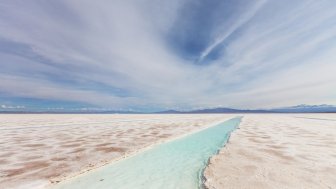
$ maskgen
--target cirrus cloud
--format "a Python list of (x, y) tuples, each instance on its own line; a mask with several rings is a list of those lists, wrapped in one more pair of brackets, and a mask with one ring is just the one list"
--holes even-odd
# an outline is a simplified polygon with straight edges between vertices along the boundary
[(307, 103), (327, 103), (336, 104), (336, 78), (335, 74), (336, 26), (335, 2), (325, 0), (319, 1), (270, 1), (262, 0), (249, 2), (229, 0), (193, 1), (188, 0), (163, 2), (149, 0), (135, 1), (130, 0), (98, 1), (60, 1), (54, 2), (13, 0), (0, 2), (0, 56), (1, 60), (0, 79), (0, 97), (29, 98), (90, 104), (94, 106), (121, 109), (149, 107), (151, 109), (184, 108), (227, 106), (243, 108), (259, 108)]

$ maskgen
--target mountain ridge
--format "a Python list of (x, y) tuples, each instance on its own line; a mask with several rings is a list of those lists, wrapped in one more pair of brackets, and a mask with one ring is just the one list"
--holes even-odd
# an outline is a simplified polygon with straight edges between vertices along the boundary
[(154, 112), (129, 111), (39, 111), (19, 110), (21, 111), (15, 110), (6, 110), (0, 109), (0, 114), (27, 114), (31, 113), (44, 114), (52, 113), (53, 114), (152, 114), (195, 114), (218, 113), (336, 113), (336, 106), (327, 104), (315, 105), (300, 104), (300, 105), (286, 107), (267, 109), (240, 109), (223, 107), (211, 108), (198, 109), (185, 111), (175, 110), (173, 109)]
[(300, 105), (285, 107), (280, 108), (264, 109), (242, 109), (228, 108), (222, 107), (214, 108), (200, 109), (188, 111), (180, 111), (172, 110), (157, 112), (155, 113), (165, 113), (169, 112), (182, 113), (336, 113), (336, 106), (324, 104), (318, 105), (312, 105), (300, 104)]

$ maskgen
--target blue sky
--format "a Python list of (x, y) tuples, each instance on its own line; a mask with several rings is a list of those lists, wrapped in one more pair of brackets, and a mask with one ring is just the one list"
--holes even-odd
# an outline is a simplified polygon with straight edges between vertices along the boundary
[(264, 108), (287, 106), (298, 104), (336, 104), (336, 0), (253, 0), (173, 0), (167, 1), (145, 0), (100, 0), (96, 1), (78, 0), (41, 1), (5, 0), (0, 2), (0, 109), (37, 109), (41, 110), (60, 109), (76, 110), (89, 108), (93, 109), (136, 110), (148, 111), (167, 109), (191, 109), (209, 107)]

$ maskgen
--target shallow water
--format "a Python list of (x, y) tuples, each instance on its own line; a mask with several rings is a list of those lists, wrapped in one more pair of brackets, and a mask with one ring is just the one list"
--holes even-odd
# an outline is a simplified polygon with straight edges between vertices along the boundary
[(81, 189), (85, 188), (106, 189), (110, 188), (121, 189), (160, 189), (192, 189), (201, 187), (201, 178), (202, 172), (209, 158), (213, 155), (225, 144), (229, 137), (230, 132), (239, 125), (241, 118), (235, 118), (204, 130), (169, 142), (157, 145), (150, 149), (120, 161), (113, 163), (80, 176), (61, 183), (55, 186), (56, 189)]

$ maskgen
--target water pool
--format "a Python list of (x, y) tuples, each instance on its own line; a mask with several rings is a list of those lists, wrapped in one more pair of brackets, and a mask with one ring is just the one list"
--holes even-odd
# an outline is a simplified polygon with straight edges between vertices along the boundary
[(60, 183), (53, 188), (58, 189), (81, 189), (85, 188), (104, 189), (193, 189), (202, 187), (201, 178), (203, 170), (207, 163), (208, 159), (218, 151), (227, 141), (231, 132), (239, 125), (242, 117), (237, 117), (206, 129), (166, 143), (159, 144), (150, 149), (125, 159), (102, 167), (72, 179)]

